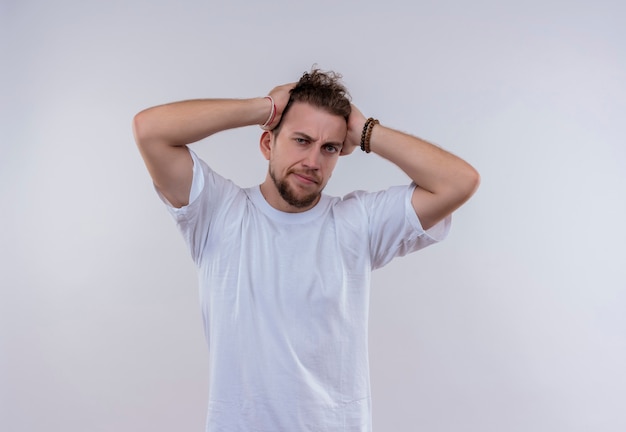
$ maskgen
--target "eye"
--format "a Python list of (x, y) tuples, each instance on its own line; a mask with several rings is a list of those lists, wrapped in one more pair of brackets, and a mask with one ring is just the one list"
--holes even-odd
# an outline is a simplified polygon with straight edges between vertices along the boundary
[(307, 139), (299, 137), (295, 137), (297, 138), (294, 138), (295, 142), (299, 144), (304, 144), (308, 143)]
[(339, 152), (339, 148), (333, 145), (332, 145), (329, 144), (324, 146), (325, 151), (329, 152), (330, 153), (335, 153)]

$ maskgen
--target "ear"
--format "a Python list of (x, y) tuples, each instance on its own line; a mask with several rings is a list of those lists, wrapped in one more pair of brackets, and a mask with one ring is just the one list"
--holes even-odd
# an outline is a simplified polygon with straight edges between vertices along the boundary
[(269, 131), (264, 131), (260, 138), (260, 148), (261, 152), (268, 161), (270, 159), (271, 151), (271, 142), (273, 137), (273, 133)]

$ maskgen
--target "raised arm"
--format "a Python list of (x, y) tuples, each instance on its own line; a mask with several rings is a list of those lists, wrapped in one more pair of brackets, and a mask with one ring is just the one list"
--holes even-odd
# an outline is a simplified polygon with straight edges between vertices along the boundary
[[(141, 111), (134, 117), (133, 128), (135, 139), (143, 159), (156, 187), (174, 207), (187, 206), (192, 180), (192, 160), (186, 145), (200, 140), (221, 131), (246, 126), (264, 124), (269, 118), (272, 108), (272, 101), (268, 98), (261, 97), (248, 99), (202, 99), (177, 102), (158, 106)], [(286, 105), (292, 85), (288, 84), (274, 88), (270, 94), (275, 102), (276, 113), (271, 123), (279, 122), (282, 107)]]
[[(370, 146), (371, 151), (392, 162), (404, 171), (417, 185), (412, 197), (412, 204), (424, 229), (428, 229), (457, 209), (471, 197), (480, 183), (480, 176), (474, 168), (462, 159), (426, 141), (390, 128), (377, 123), (371, 131)], [(349, 124), (348, 140), (352, 149), (359, 145), (366, 120), (362, 113), (353, 106)]]

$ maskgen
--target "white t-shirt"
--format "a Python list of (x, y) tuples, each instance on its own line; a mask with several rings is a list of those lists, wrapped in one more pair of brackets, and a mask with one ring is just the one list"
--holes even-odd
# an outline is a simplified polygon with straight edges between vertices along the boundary
[(190, 204), (180, 209), (169, 207), (188, 245), (198, 269), (201, 304), (209, 352), (210, 384), (207, 431), (257, 431), (270, 432), (289, 431), (359, 432), (371, 430), (371, 406), (367, 340), (371, 270), (383, 266), (393, 258), (423, 248), (444, 238), (449, 230), (450, 217), (425, 233), (409, 201), (414, 185), (391, 188), (377, 193), (355, 192), (341, 198), (324, 195), (314, 208), (300, 213), (284, 213), (273, 208), (265, 200), (258, 187), (243, 189), (215, 173), (192, 152), (194, 172)]

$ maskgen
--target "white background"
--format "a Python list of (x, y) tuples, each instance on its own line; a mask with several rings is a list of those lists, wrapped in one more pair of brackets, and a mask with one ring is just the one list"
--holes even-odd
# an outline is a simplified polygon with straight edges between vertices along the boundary
[[(375, 431), (483, 432), (626, 431), (626, 126), (626, 7), (623, 1), (400, 1), (186, 1), (1, 0), (0, 37), (0, 429), (4, 432), (203, 431), (207, 390), (207, 352), (202, 333), (194, 267), (169, 215), (155, 195), (131, 134), (132, 116), (151, 105), (189, 98), (262, 96), (276, 85), (296, 80), (314, 64), (341, 72), (357, 107), (385, 124), (431, 140), (472, 163), (482, 173), (482, 186), (472, 200), (455, 214), (452, 233), (446, 242), (397, 261), (374, 274), (370, 330)], [(219, 172), (245, 187), (261, 182), (267, 166), (258, 149), (258, 127), (221, 133), (193, 148)], [(408, 181), (399, 170), (375, 155), (356, 154), (341, 160), (326, 192), (340, 195), (357, 188), (373, 190)]]

